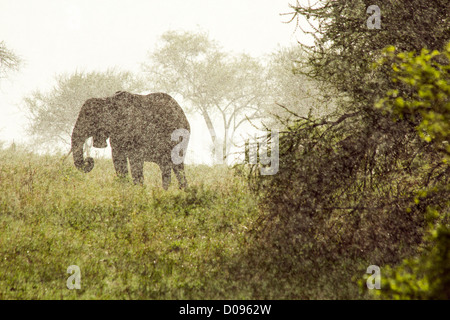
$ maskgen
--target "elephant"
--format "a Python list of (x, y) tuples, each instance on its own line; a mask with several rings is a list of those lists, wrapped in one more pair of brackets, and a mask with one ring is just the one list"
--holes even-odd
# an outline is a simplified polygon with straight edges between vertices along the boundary
[[(90, 157), (84, 158), (83, 149), (85, 141), (92, 136), (94, 148), (107, 148), (107, 139), (109, 138), (112, 151), (112, 160), (118, 177), (126, 177), (128, 173), (127, 157), (130, 163), (131, 175), (135, 184), (143, 184), (144, 179), (143, 172), (144, 161), (154, 162), (159, 165), (162, 173), (162, 187), (167, 190), (171, 181), (171, 174), (172, 168), (179, 182), (179, 188), (187, 188), (187, 183), (184, 168), (184, 159), (190, 132), (190, 126), (185, 114), (179, 104), (168, 94), (159, 92), (146, 95), (133, 94), (125, 91), (118, 91), (112, 96), (104, 98), (92, 98), (85, 101), (80, 111), (71, 136), (71, 148), (76, 168), (86, 173), (91, 171), (94, 166), (94, 160)], [(185, 147), (177, 152), (181, 160), (173, 161), (173, 153), (180, 145), (180, 136)], [(174, 138), (172, 133), (178, 130), (184, 130), (185, 134)]]

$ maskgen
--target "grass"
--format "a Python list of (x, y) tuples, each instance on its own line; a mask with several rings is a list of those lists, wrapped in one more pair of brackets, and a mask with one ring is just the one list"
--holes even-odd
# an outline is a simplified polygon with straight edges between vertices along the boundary
[[(245, 233), (257, 216), (256, 203), (243, 182), (233, 176), (231, 170), (225, 167), (187, 166), (187, 176), (190, 186), (186, 192), (178, 190), (175, 180), (168, 192), (162, 189), (159, 169), (156, 165), (145, 164), (145, 186), (136, 186), (128, 182), (119, 181), (115, 176), (111, 160), (96, 160), (96, 167), (89, 175), (78, 172), (69, 159), (63, 163), (58, 157), (38, 156), (24, 152), (1, 151), (0, 166), (0, 299), (187, 299), (250, 298), (237, 290), (231, 293), (228, 289), (234, 285), (222, 267), (241, 249)], [(69, 275), (66, 269), (71, 265), (79, 265), (81, 273), (81, 290), (68, 290), (66, 284)]]
[[(236, 175), (232, 169), (224, 166), (187, 166), (186, 172), (190, 187), (185, 191), (178, 190), (176, 178), (167, 192), (162, 189), (160, 171), (156, 165), (145, 163), (145, 186), (137, 186), (116, 178), (111, 159), (97, 159), (95, 169), (88, 174), (81, 173), (73, 165), (70, 158), (62, 162), (61, 156), (40, 156), (24, 151), (10, 150), (0, 150), (0, 299), (353, 299), (370, 298), (366, 292), (361, 293), (356, 281), (365, 274), (366, 262), (344, 261), (338, 265), (327, 261), (320, 262), (322, 272), (318, 272), (315, 267), (300, 265), (296, 271), (278, 271), (270, 261), (277, 258), (262, 245), (254, 242), (250, 232), (261, 214), (255, 194), (250, 191), (244, 178)], [(79, 266), (81, 274), (81, 290), (67, 289), (68, 269), (71, 265)]]

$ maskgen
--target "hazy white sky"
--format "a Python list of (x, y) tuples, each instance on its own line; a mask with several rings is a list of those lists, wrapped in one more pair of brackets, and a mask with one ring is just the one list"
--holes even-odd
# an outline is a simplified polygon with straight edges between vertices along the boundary
[(111, 67), (139, 72), (141, 63), (145, 60), (147, 52), (152, 49), (160, 35), (168, 30), (207, 31), (212, 39), (217, 40), (225, 49), (259, 56), (272, 51), (279, 45), (284, 46), (294, 42), (299, 35), (295, 30), (295, 23), (285, 24), (288, 18), (279, 14), (291, 12), (289, 5), (293, 0), (38, 0), (0, 0), (0, 41), (5, 41), (6, 45), (24, 60), (21, 70), (8, 78), (0, 80), (0, 141), (26, 141), (24, 129), (27, 121), (24, 112), (20, 108), (24, 96), (37, 89), (44, 90), (52, 88), (54, 76), (61, 73), (71, 73), (75, 71), (105, 70)]

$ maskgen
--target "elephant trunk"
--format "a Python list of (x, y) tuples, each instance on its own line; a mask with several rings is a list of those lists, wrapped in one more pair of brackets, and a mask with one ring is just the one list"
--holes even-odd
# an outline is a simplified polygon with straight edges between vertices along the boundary
[(71, 146), (73, 155), (74, 163), (76, 168), (86, 173), (90, 172), (94, 166), (94, 159), (90, 157), (84, 158), (83, 149), (85, 141), (88, 137), (81, 134), (80, 133), (76, 125), (73, 131), (71, 141)]

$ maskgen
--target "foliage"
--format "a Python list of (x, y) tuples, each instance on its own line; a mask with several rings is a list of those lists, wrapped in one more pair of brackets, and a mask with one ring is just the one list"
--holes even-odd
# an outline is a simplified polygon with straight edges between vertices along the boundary
[[(440, 225), (434, 226), (427, 238), (428, 245), (420, 251), (420, 255), (404, 260), (399, 266), (393, 267), (387, 266), (382, 270), (381, 285), (381, 290), (375, 290), (375, 294), (380, 297), (386, 299), (399, 299), (403, 300), (408, 299), (428, 299), (450, 300), (450, 229), (448, 225)], [(360, 285), (364, 285), (361, 280)]]
[[(346, 274), (358, 276), (370, 265), (396, 264), (415, 254), (423, 242), (427, 208), (440, 208), (443, 215), (448, 208), (449, 165), (443, 163), (439, 149), (417, 135), (415, 123), (404, 118), (393, 123), (390, 115), (374, 106), (389, 89), (402, 91), (404, 100), (414, 97), (414, 91), (405, 89), (399, 82), (392, 88), (390, 66), (383, 65), (376, 69), (371, 68), (383, 55), (382, 48), (393, 45), (401, 50), (419, 51), (424, 47), (431, 51), (443, 49), (450, 33), (449, 8), (441, 1), (382, 1), (378, 4), (382, 12), (382, 30), (371, 30), (366, 27), (368, 1), (340, 1), (322, 0), (310, 6), (296, 4), (294, 17), (312, 20), (312, 35), (315, 39), (315, 47), (302, 46), (307, 58), (296, 71), (335, 90), (338, 106), (333, 114), (318, 117), (302, 116), (287, 126), (280, 138), (280, 170), (276, 175), (256, 177), (255, 182), (261, 197), (261, 207), (264, 211), (254, 232), (255, 244), (253, 258), (265, 273), (272, 273), (277, 279), (306, 273), (313, 278), (333, 280), (334, 272), (326, 276), (331, 263), (346, 269)], [(426, 186), (431, 186), (435, 192), (423, 192)], [(437, 131), (446, 131), (445, 126)], [(425, 85), (429, 79), (423, 79)]]
[(29, 96), (24, 99), (25, 107), (30, 116), (30, 123), (27, 131), (36, 138), (36, 142), (43, 145), (49, 145), (53, 146), (57, 143), (61, 143), (70, 144), (70, 136), (82, 105), (87, 99), (95, 97), (106, 97), (112, 95), (118, 91), (128, 91), (138, 93), (145, 90), (142, 82), (134, 77), (130, 72), (121, 72), (111, 69), (104, 72), (78, 72), (68, 75), (60, 75), (56, 77), (56, 83), (52, 90), (48, 92), (35, 91)]
[[(442, 166), (447, 169), (440, 174), (448, 176), (449, 167), (448, 162), (450, 151), (448, 144), (448, 140), (450, 133), (449, 123), (450, 119), (450, 42), (442, 56), (439, 51), (430, 52), (424, 48), (417, 56), (414, 52), (400, 53), (395, 53), (395, 47), (386, 47), (384, 58), (378, 63), (383, 64), (391, 64), (393, 71), (393, 83), (401, 82), (404, 86), (399, 89), (393, 89), (388, 92), (386, 98), (379, 100), (378, 107), (392, 114), (395, 120), (406, 119), (416, 124), (417, 131), (421, 138), (438, 150), (445, 157), (436, 166)], [(382, 289), (375, 293), (383, 298), (406, 299), (450, 299), (450, 214), (449, 207), (450, 185), (445, 177), (442, 183), (431, 185), (426, 184), (417, 194), (413, 201), (418, 204), (430, 194), (436, 194), (443, 199), (441, 206), (426, 206), (427, 214), (430, 224), (430, 230), (426, 237), (425, 246), (418, 255), (404, 260), (400, 266), (383, 268)], [(436, 58), (442, 58), (447, 64), (441, 65)]]
[[(391, 63), (394, 72), (393, 83), (401, 82), (407, 89), (393, 89), (387, 92), (389, 97), (379, 100), (378, 107), (388, 111), (396, 118), (401, 120), (406, 119), (415, 124), (421, 138), (427, 142), (431, 142), (440, 151), (445, 153), (447, 162), (450, 158), (450, 145), (448, 141), (450, 134), (450, 43), (448, 43), (443, 54), (436, 50), (432, 52), (423, 48), (418, 56), (413, 52), (402, 53), (395, 53), (395, 47), (391, 46), (385, 49), (386, 56), (379, 63)], [(438, 60), (446, 61), (443, 66)]]
[(3, 40), (0, 43), (0, 78), (6, 77), (8, 72), (11, 71), (18, 70), (22, 62), (18, 55), (6, 47), (6, 45)]
[(367, 8), (375, 3), (369, 0), (353, 0), (345, 1), (319, 0), (310, 5), (302, 5), (298, 3), (292, 6), (295, 13), (292, 19), (303, 19), (310, 23), (311, 27), (304, 31), (314, 39), (314, 46), (300, 44), (308, 55), (308, 60), (304, 71), (300, 70), (314, 79), (332, 84), (342, 94), (348, 95), (352, 98), (346, 108), (356, 110), (363, 108), (372, 109), (373, 103), (379, 99), (389, 89), (391, 81), (388, 67), (382, 68), (376, 72), (372, 69), (372, 63), (376, 61), (385, 47), (392, 45), (402, 51), (420, 51), (422, 47), (431, 50), (442, 50), (450, 37), (450, 8), (447, 0), (428, 1), (424, 0), (401, 1), (381, 0), (376, 3), (381, 11), (381, 29), (368, 29), (366, 21), (371, 17), (367, 12)]

